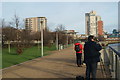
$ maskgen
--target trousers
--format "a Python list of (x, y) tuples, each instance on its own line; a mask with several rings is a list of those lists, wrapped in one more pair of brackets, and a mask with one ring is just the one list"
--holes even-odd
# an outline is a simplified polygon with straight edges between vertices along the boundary
[(89, 80), (90, 78), (90, 74), (91, 74), (93, 79), (97, 78), (96, 77), (97, 64), (99, 62), (96, 62), (92, 63), (86, 63), (86, 78)]
[(77, 65), (81, 65), (82, 63), (81, 59), (82, 57), (82, 53), (76, 53), (76, 61)]

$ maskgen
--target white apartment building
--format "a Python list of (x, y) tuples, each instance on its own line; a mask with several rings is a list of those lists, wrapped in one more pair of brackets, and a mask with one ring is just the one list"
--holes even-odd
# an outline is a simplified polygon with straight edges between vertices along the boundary
[(30, 31), (36, 32), (41, 30), (41, 27), (44, 31), (46, 29), (47, 25), (47, 21), (46, 17), (33, 17), (31, 18), (26, 18), (25, 21), (25, 28), (28, 30), (32, 30)]
[(89, 12), (91, 13), (85, 13), (85, 24), (86, 28), (85, 31), (86, 29), (86, 34), (87, 36), (90, 35), (98, 36), (98, 21), (101, 21), (101, 17), (100, 16), (96, 16), (96, 12), (94, 11)]

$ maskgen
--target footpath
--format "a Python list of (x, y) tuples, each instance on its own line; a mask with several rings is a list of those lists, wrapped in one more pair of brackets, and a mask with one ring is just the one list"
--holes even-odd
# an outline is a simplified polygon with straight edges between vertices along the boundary
[[(79, 75), (83, 76), (84, 78), (85, 76), (85, 71), (86, 67), (84, 64), (83, 67), (77, 67), (76, 62), (76, 57), (75, 52), (73, 48), (73, 46), (70, 47), (59, 51), (53, 51), (51, 55), (45, 56), (41, 58), (39, 58), (23, 63), (16, 66), (11, 67), (4, 69), (3, 69), (2, 73), (2, 77), (5, 78), (17, 78), (16, 80), (19, 78), (74, 78)], [(102, 71), (101, 72), (101, 68), (99, 65), (97, 72), (97, 78), (103, 78)]]

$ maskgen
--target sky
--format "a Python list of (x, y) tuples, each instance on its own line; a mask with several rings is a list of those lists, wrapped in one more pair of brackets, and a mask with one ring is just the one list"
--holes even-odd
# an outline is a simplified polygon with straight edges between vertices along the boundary
[(0, 0), (3, 2), (119, 2), (119, 0)]
[(63, 24), (64, 25), (66, 29), (70, 30), (74, 30), (78, 32), (80, 33), (78, 34), (84, 34), (85, 32), (85, 13), (88, 13), (93, 10), (97, 12), (97, 15), (101, 16), (102, 20), (104, 23), (104, 30), (110, 33), (114, 29), (118, 29), (118, 3), (116, 2), (3, 2), (2, 5), (2, 17), (7, 21), (11, 21), (13, 16), (14, 16), (15, 12), (21, 19), (22, 20), (26, 18), (33, 17), (45, 17), (47, 18), (48, 26), (51, 29), (49, 30), (54, 30), (59, 24)]

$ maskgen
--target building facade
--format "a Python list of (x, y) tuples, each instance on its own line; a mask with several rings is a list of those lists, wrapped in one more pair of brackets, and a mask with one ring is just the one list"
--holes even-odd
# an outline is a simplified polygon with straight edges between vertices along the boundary
[(28, 30), (30, 30), (34, 32), (40, 31), (41, 29), (45, 30), (47, 26), (47, 21), (46, 17), (33, 17), (31, 18), (26, 18), (25, 21), (25, 28)]
[(103, 33), (103, 21), (98, 21), (98, 35), (103, 35), (104, 31)]
[[(86, 34), (87, 36), (91, 35), (98, 36), (98, 35), (101, 31), (102, 34), (103, 26), (103, 22), (101, 21), (101, 17), (100, 16), (96, 16), (96, 12), (94, 11), (89, 12), (91, 13), (85, 13), (85, 24), (86, 28), (85, 31), (86, 29)], [(100, 32), (98, 31), (101, 30)], [(102, 22), (99, 22), (100, 21)]]
[(72, 39), (77, 39), (78, 38), (76, 34), (77, 32), (74, 31), (76, 30), (64, 30), (65, 33), (72, 37), (74, 38)]

